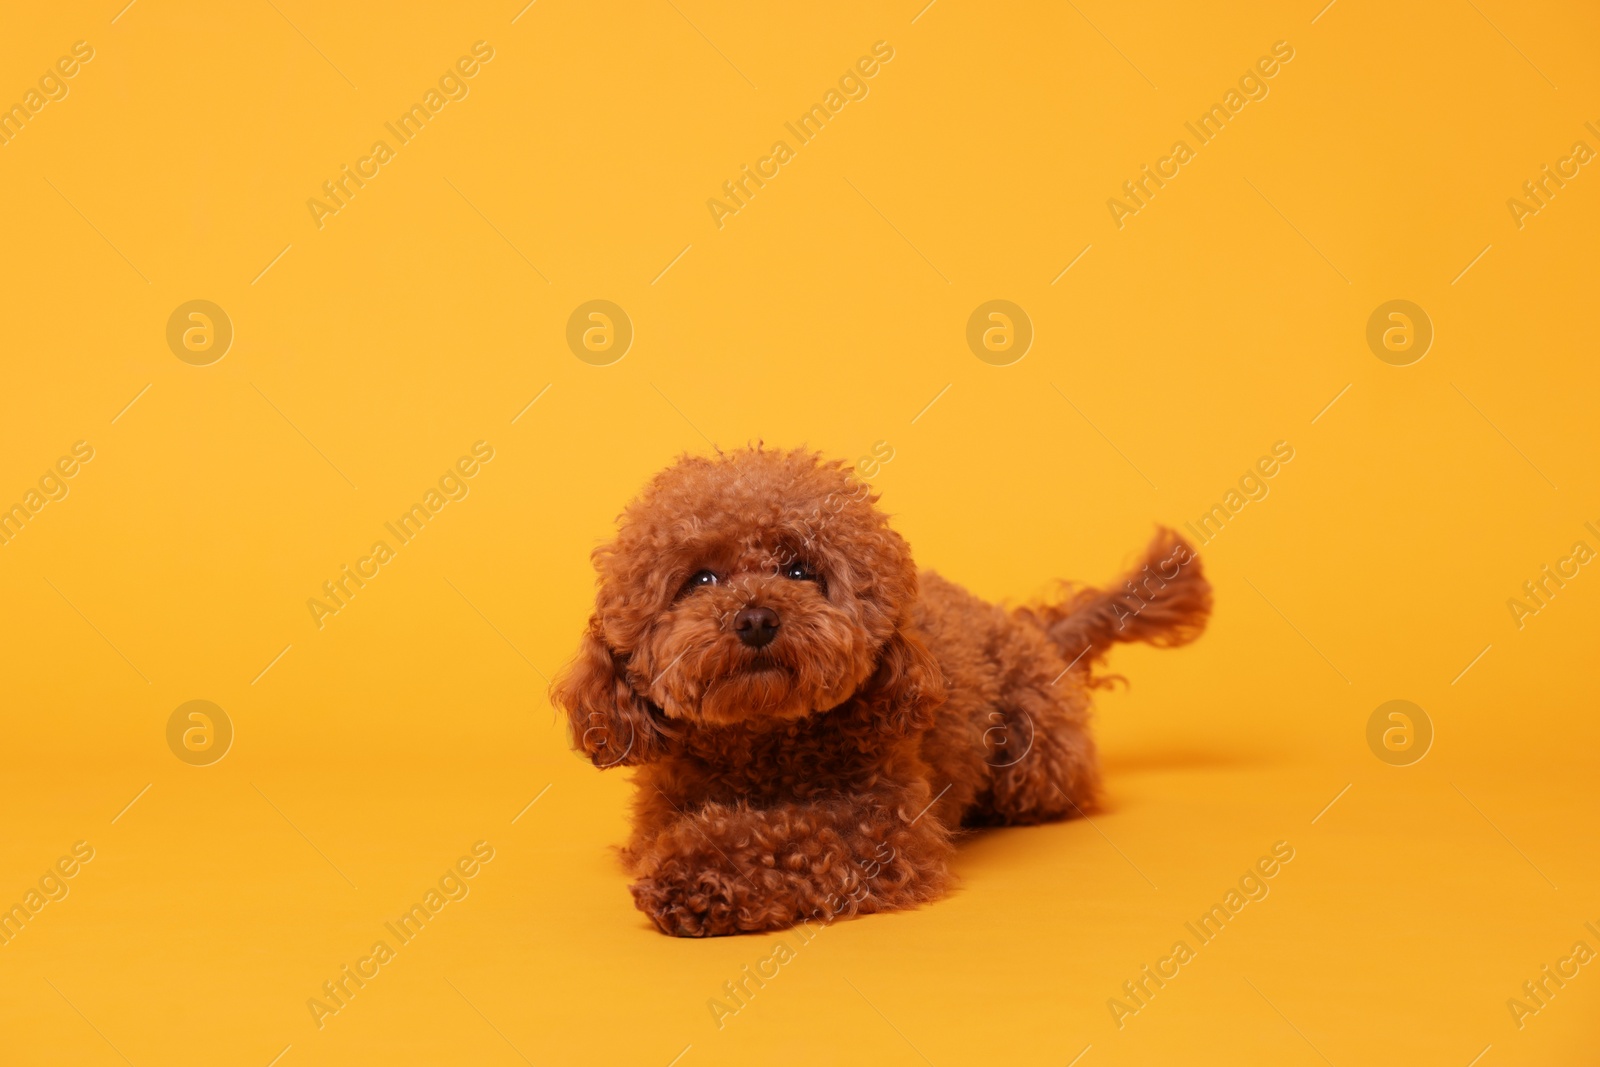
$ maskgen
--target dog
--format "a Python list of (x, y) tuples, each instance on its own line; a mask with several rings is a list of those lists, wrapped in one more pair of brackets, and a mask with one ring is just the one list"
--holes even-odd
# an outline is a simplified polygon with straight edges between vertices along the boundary
[(1101, 780), (1088, 723), (1095, 668), (1115, 642), (1185, 645), (1203, 632), (1213, 600), (1198, 557), (1178, 534), (1161, 528), (1117, 589), (1069, 587), (1052, 602), (1009, 609), (987, 603), (931, 571), (917, 572), (908, 543), (890, 527), (874, 493), (843, 463), (806, 450), (772, 450), (759, 445), (710, 457), (685, 457), (658, 474), (622, 512), (615, 538), (594, 550), (597, 600), (578, 654), (551, 687), (551, 702), (569, 718), (573, 747), (599, 767), (636, 767), (632, 838), (621, 854), (636, 905), (666, 934), (698, 937), (774, 930), (814, 920), (913, 907), (938, 898), (949, 886), (954, 837), (966, 828), (1047, 823), (1095, 811)]

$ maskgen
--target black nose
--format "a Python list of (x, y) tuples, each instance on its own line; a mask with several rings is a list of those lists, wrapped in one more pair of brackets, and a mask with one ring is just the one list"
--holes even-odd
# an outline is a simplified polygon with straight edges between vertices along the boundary
[(760, 648), (766, 646), (775, 638), (779, 624), (779, 617), (773, 610), (762, 607), (741, 609), (734, 617), (734, 629), (742, 643), (754, 648)]

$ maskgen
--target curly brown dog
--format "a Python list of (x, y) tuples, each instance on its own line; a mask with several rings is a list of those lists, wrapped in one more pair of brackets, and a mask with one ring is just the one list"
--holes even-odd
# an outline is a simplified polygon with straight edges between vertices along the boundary
[(1117, 590), (1076, 589), (1055, 603), (1009, 610), (986, 603), (929, 570), (919, 576), (908, 547), (846, 465), (806, 451), (754, 449), (684, 460), (657, 475), (621, 515), (616, 539), (594, 550), (598, 599), (578, 656), (552, 688), (552, 700), (570, 717), (575, 747), (600, 767), (637, 766), (634, 829), (624, 856), (636, 903), (666, 934), (700, 936), (769, 930), (813, 919), (915, 906), (938, 897), (948, 885), (953, 833), (963, 826), (1036, 824), (1093, 811), (1099, 785), (1095, 746), (1087, 730), (1093, 666), (1116, 641), (1178, 646), (1200, 635), (1210, 611), (1211, 593), (1196, 554), (1171, 530), (1159, 530), (1140, 565)]

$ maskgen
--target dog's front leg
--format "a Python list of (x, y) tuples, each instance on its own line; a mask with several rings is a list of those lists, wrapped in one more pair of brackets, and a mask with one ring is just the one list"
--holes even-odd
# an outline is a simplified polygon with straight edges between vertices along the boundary
[(778, 929), (806, 921), (828, 923), (836, 917), (912, 906), (938, 897), (946, 884), (951, 847), (948, 830), (924, 809), (928, 800), (925, 787), (895, 793), (861, 794), (809, 802), (787, 802), (763, 808), (711, 804), (692, 811), (673, 805), (674, 814), (651, 838), (636, 840), (627, 855), (638, 880), (631, 887), (637, 905), (666, 933), (679, 936), (710, 936)]

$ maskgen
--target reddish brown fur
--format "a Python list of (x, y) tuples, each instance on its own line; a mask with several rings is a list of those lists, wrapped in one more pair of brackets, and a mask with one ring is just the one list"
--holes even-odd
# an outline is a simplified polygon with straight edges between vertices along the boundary
[[(811, 919), (913, 906), (940, 896), (948, 884), (953, 835), (963, 826), (1042, 823), (1093, 811), (1100, 783), (1095, 748), (1087, 729), (1093, 666), (1119, 640), (1180, 645), (1202, 632), (1212, 600), (1198, 557), (1177, 534), (1161, 529), (1121, 591), (1078, 589), (1056, 603), (1007, 611), (930, 572), (918, 574), (907, 545), (845, 465), (808, 452), (754, 448), (707, 458), (686, 458), (657, 475), (621, 516), (617, 538), (596, 550), (598, 601), (578, 656), (552, 688), (552, 700), (569, 714), (575, 747), (599, 766), (636, 766), (635, 828), (624, 856), (637, 906), (668, 934), (699, 936), (768, 930)], [(733, 614), (744, 607), (770, 607), (781, 619), (776, 639), (760, 651), (741, 644), (732, 627)], [(687, 579), (706, 568), (720, 575), (718, 584), (685, 590)], [(795, 560), (807, 564), (824, 582), (782, 576)]]

